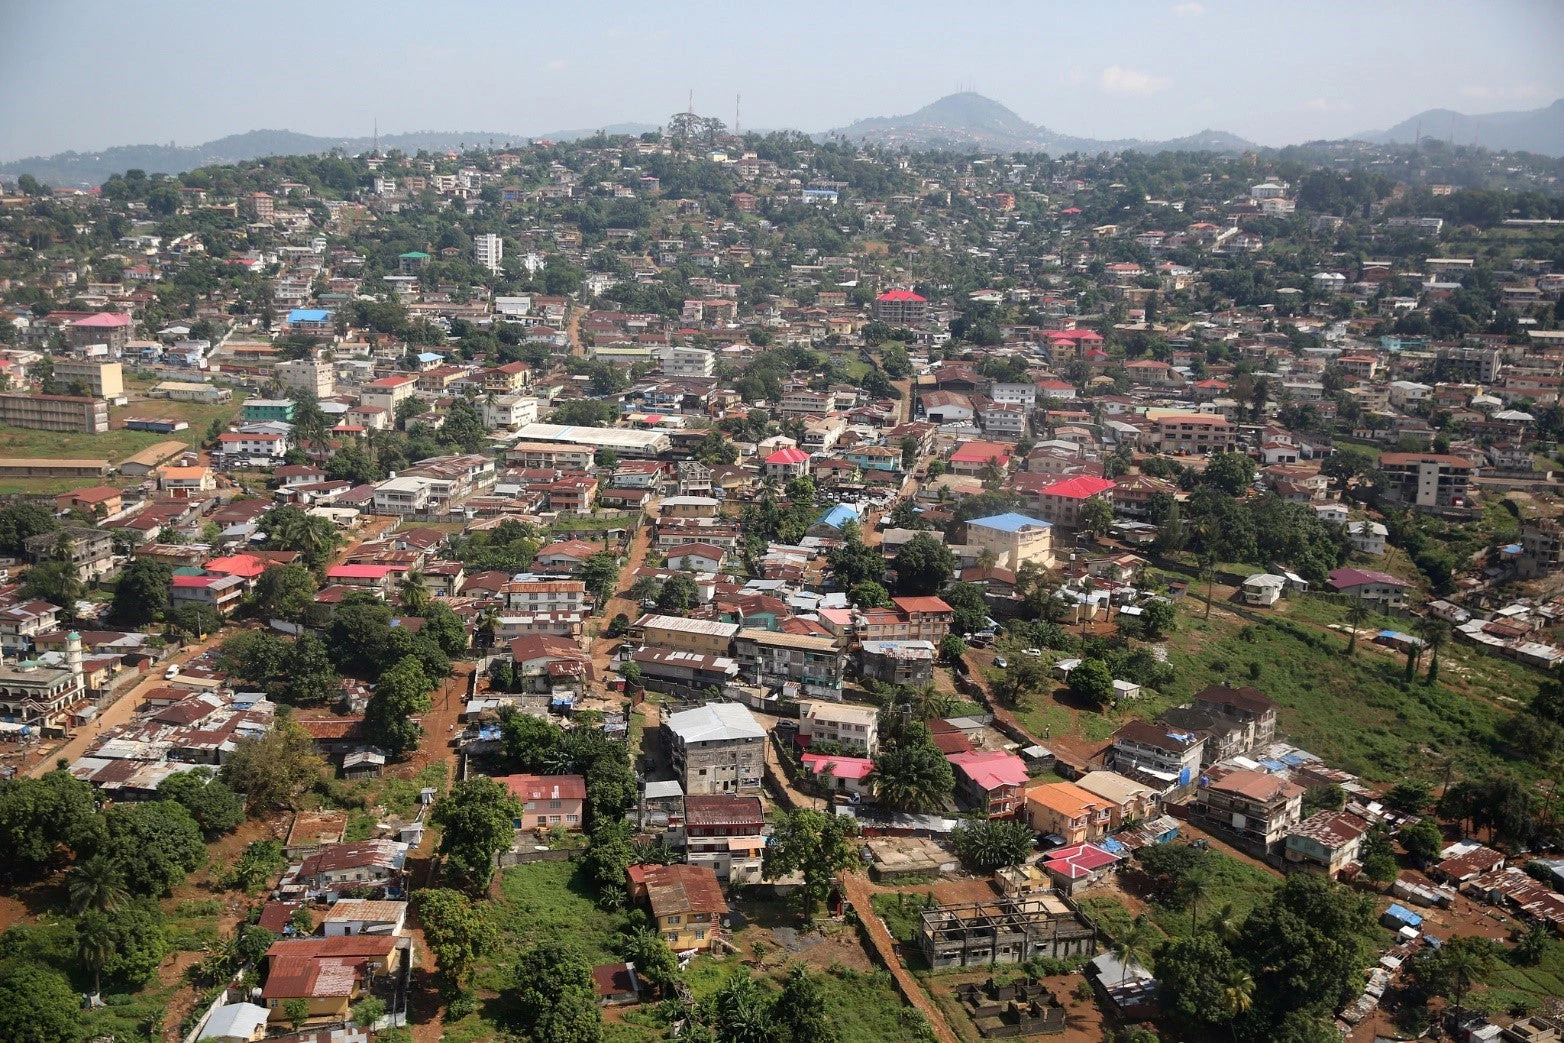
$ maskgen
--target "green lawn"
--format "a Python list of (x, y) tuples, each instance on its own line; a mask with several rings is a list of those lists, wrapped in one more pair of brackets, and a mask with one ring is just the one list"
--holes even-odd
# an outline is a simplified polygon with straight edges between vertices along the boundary
[(926, 906), (926, 896), (918, 894), (880, 892), (873, 894), (871, 901), (875, 913), (879, 915), (894, 939), (903, 944), (910, 943), (918, 934), (921, 912)]
[[(921, 1016), (904, 1004), (888, 973), (881, 971), (861, 972), (837, 966), (812, 971), (824, 995), (827, 1012), (838, 1031), (841, 1043), (895, 1043), (916, 1038)], [(731, 960), (721, 962), (701, 959), (692, 964), (685, 976), (693, 997), (697, 1002), (715, 993), (730, 974), (750, 974), (754, 970)], [(774, 990), (779, 989), (792, 964), (768, 966), (761, 982)]]
[(1517, 966), (1506, 961), (1500, 961), (1484, 987), (1480, 988), (1468, 1001), (1468, 1005), (1479, 1005), (1486, 1009), (1503, 1012), (1514, 1006), (1523, 1005), (1530, 1011), (1540, 1011), (1543, 1001), (1564, 996), (1564, 942), (1551, 940), (1543, 957), (1536, 966)]
[[(1208, 922), (1219, 912), (1231, 905), (1233, 919), (1241, 920), (1283, 884), (1276, 876), (1213, 848), (1205, 859), (1208, 894), (1194, 910), (1182, 902), (1150, 903), (1147, 914), (1150, 921), (1170, 938), (1178, 939), (1192, 934), (1193, 920)], [(1097, 895), (1082, 899), (1082, 907), (1110, 937), (1116, 937), (1128, 930), (1133, 921), (1130, 911), (1113, 896)]]

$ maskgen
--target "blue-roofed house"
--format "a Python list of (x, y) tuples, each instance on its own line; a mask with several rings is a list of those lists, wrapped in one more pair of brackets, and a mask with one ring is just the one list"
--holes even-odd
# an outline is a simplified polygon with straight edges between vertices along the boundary
[(288, 329), (298, 332), (323, 332), (329, 328), (332, 318), (331, 312), (325, 309), (316, 309), (294, 308), (288, 313), (287, 324)]
[(842, 503), (834, 506), (821, 515), (807, 530), (806, 535), (828, 538), (840, 537), (843, 526), (848, 522), (861, 522), (858, 506)]
[(1053, 567), (1052, 527), (1049, 522), (1013, 512), (967, 521), (966, 544), (979, 553), (985, 550), (991, 551), (995, 558), (995, 566), (1015, 571), (1025, 562), (1034, 561), (1044, 568)]

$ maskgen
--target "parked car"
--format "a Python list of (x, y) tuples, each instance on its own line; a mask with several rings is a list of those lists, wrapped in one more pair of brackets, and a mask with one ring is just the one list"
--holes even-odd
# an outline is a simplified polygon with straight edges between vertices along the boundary
[(1008, 664), (1006, 658), (1002, 655), (996, 655), (993, 660), (994, 666), (1001, 669), (1007, 668)]
[(171, 680), (179, 675), (180, 669), (179, 665), (170, 665), (165, 669), (163, 676), (165, 680)]

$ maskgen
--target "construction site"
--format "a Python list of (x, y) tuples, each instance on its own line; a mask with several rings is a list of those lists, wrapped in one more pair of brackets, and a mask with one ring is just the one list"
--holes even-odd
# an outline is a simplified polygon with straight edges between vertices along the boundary
[(918, 943), (930, 967), (935, 970), (997, 964), (1018, 964), (1036, 956), (1055, 958), (1094, 956), (1098, 948), (1098, 931), (1066, 898), (1052, 892), (933, 907), (922, 912)]

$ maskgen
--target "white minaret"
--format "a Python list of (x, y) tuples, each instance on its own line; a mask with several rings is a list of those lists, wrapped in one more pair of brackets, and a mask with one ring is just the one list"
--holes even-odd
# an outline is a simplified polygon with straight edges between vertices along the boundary
[(67, 634), (65, 649), (65, 659), (66, 667), (70, 670), (79, 694), (84, 695), (86, 691), (85, 686), (81, 635), (77, 631), (72, 631)]

